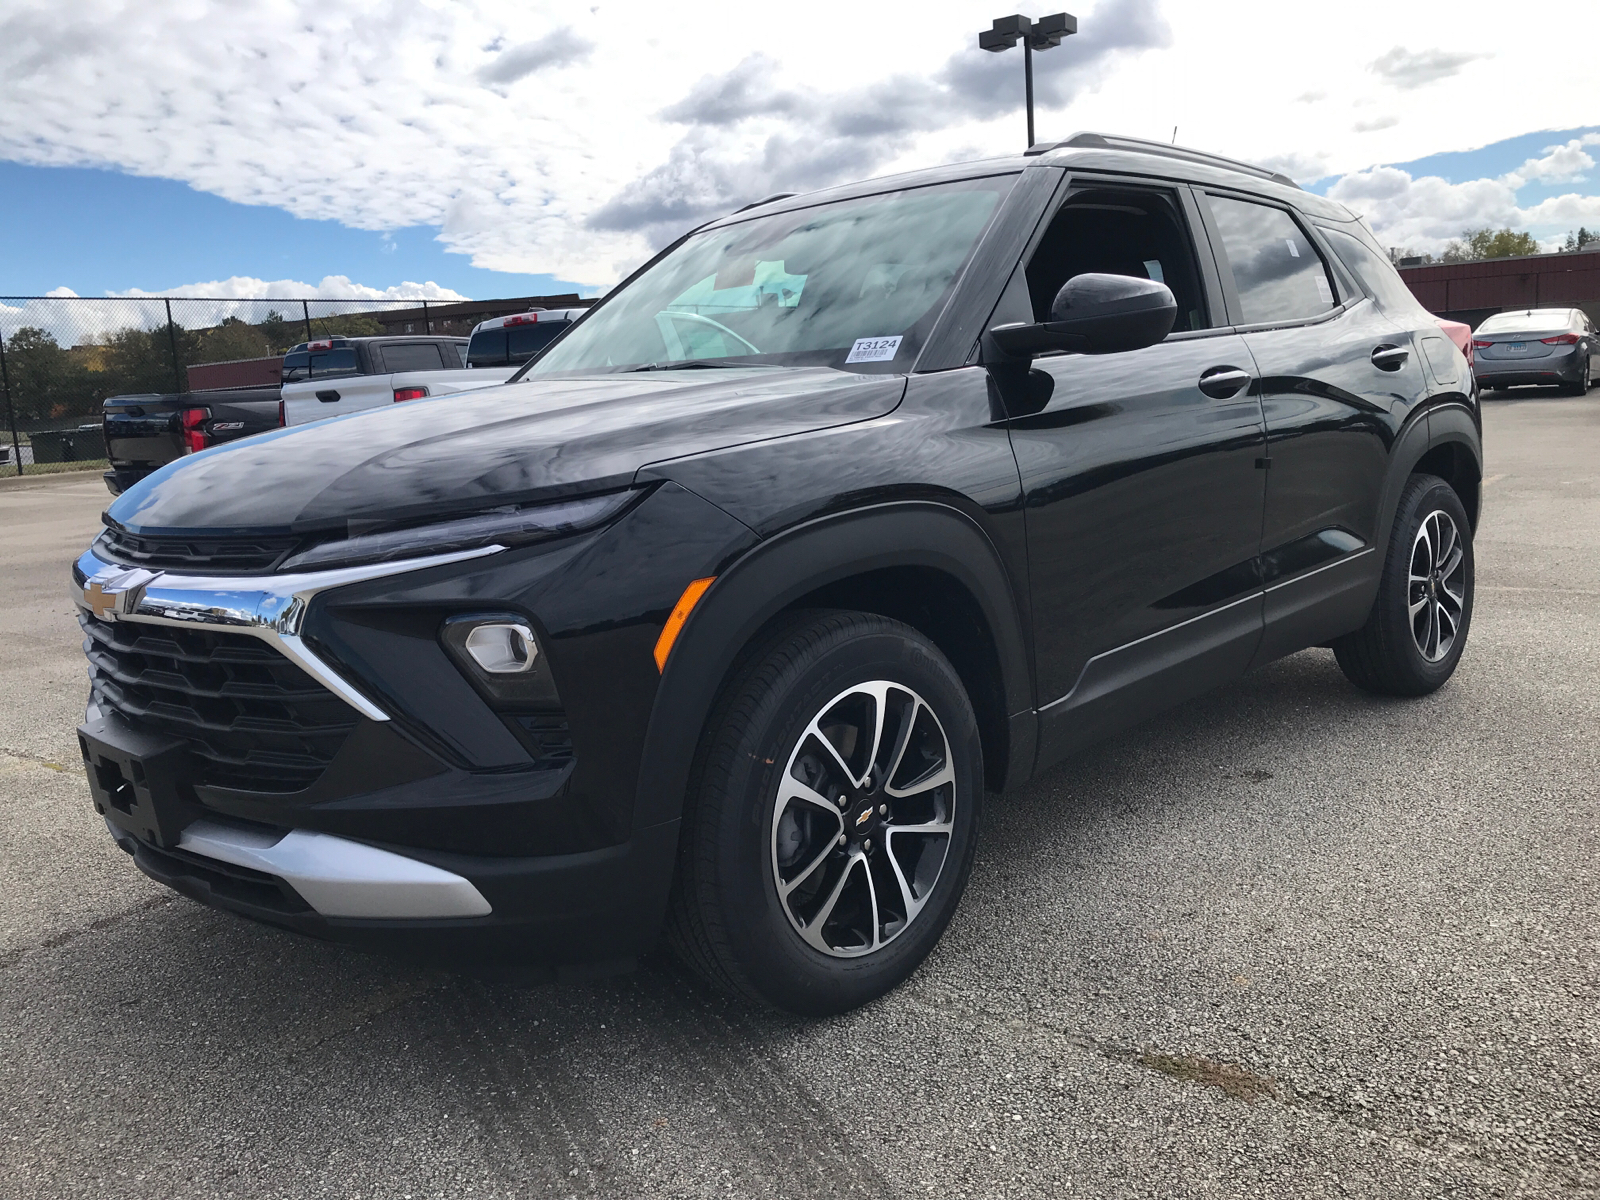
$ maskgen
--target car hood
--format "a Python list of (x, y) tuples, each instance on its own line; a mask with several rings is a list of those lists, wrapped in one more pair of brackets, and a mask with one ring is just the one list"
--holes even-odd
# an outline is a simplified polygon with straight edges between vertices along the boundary
[(525, 502), (627, 486), (644, 465), (672, 458), (879, 417), (895, 408), (904, 390), (904, 376), (855, 374), (827, 368), (747, 368), (597, 375), (525, 381), (397, 405), (276, 431), (180, 459), (129, 488), (108, 509), (109, 518), (132, 531), (303, 532)]

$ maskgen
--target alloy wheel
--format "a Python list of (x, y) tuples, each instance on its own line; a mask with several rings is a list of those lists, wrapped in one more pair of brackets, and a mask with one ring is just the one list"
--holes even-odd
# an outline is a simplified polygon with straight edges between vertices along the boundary
[(858, 957), (875, 952), (902, 935), (924, 910), (944, 871), (952, 836), (956, 787), (954, 759), (942, 723), (923, 697), (902, 684), (882, 680), (860, 683), (835, 696), (810, 720), (791, 752), (777, 788), (772, 819), (770, 862), (779, 902), (795, 931), (813, 948), (832, 957)]
[(1465, 554), (1459, 530), (1449, 513), (1435, 509), (1424, 519), (1414, 539), (1409, 570), (1408, 610), (1414, 641), (1427, 662), (1438, 662), (1448, 654), (1455, 641), (1461, 625), (1465, 600)]

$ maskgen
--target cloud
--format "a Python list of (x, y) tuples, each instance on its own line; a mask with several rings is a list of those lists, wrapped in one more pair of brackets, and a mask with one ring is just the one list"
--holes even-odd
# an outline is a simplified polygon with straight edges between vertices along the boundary
[[(385, 288), (376, 288), (357, 283), (342, 275), (328, 275), (317, 284), (285, 279), (270, 281), (248, 276), (233, 276), (226, 279), (193, 283), (158, 291), (138, 289), (107, 293), (114, 297), (280, 298), (346, 300), (395, 300), (464, 301), (471, 298), (432, 282), (422, 283), (408, 282)], [(72, 294), (68, 289), (58, 289), (49, 295)]]
[(1359, 133), (1373, 132), (1395, 127), (1399, 122), (1399, 118), (1391, 115), (1372, 118), (1368, 120), (1356, 122), (1352, 125), (1352, 130)]
[(1580, 224), (1600, 222), (1600, 196), (1567, 195), (1551, 198), (1530, 206), (1519, 205), (1517, 194), (1519, 183), (1514, 176), (1452, 183), (1438, 176), (1414, 177), (1399, 168), (1380, 166), (1342, 176), (1326, 194), (1366, 218), (1384, 244), (1434, 254), (1468, 230), (1490, 227), (1555, 231)]
[(1482, 53), (1451, 52), (1435, 49), (1413, 52), (1397, 46), (1369, 64), (1368, 69), (1395, 86), (1406, 89), (1417, 88), (1456, 75), (1467, 63), (1490, 56)]
[[(597, 231), (637, 233), (657, 247), (693, 224), (775, 192), (809, 190), (872, 173), (905, 149), (915, 136), (997, 117), (1020, 107), (1017, 55), (973, 54), (969, 50), (953, 54), (929, 75), (895, 74), (864, 86), (834, 92), (786, 87), (778, 64), (766, 54), (751, 54), (724, 74), (702, 77), (682, 99), (662, 110), (662, 119), (690, 127), (665, 158), (597, 207), (586, 223)], [(1080, 94), (1097, 86), (1117, 55), (1167, 45), (1172, 35), (1154, 0), (1112, 0), (1083, 22), (1084, 31), (1034, 59), (1036, 106), (1044, 109), (1064, 107)]]
[(509, 85), (547, 67), (568, 65), (586, 58), (594, 48), (594, 43), (577, 36), (570, 28), (560, 28), (542, 38), (501, 50), (493, 61), (479, 68), (476, 76), (488, 85)]
[(1546, 147), (1543, 157), (1529, 159), (1504, 177), (1513, 188), (1519, 188), (1527, 181), (1538, 181), (1549, 183), (1577, 181), (1583, 178), (1583, 172), (1595, 167), (1594, 159), (1582, 148), (1587, 145), (1600, 145), (1600, 135), (1588, 134), (1559, 145)]

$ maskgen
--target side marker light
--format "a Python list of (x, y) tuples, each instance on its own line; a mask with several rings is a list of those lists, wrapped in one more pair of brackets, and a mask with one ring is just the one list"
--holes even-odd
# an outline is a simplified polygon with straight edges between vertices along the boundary
[(654, 648), (654, 657), (659, 671), (664, 671), (665, 664), (677, 637), (688, 617), (704, 593), (717, 577), (707, 577), (691, 581), (684, 590), (668, 618)]

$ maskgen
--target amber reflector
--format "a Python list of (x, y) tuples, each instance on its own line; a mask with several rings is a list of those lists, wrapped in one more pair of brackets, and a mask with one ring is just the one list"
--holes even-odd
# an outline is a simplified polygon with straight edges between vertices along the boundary
[(664, 671), (664, 667), (673, 645), (684, 623), (704, 593), (714, 581), (715, 576), (693, 580), (684, 590), (672, 611), (655, 645), (654, 657), (659, 671)]

